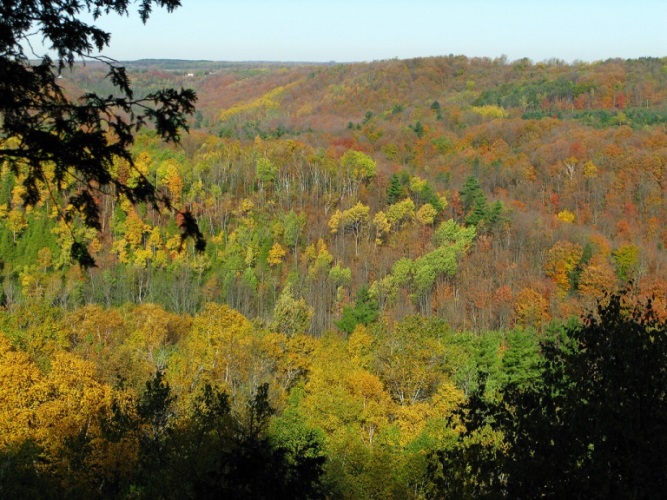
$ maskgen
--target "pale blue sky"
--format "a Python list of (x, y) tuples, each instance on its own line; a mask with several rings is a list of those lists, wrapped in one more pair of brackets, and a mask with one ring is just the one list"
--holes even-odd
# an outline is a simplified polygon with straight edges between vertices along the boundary
[(105, 54), (120, 60), (155, 58), (202, 59), (233, 61), (365, 61), (456, 54), (491, 57), (505, 55), (511, 60), (527, 57), (535, 61), (557, 58), (570, 62), (577, 60), (592, 61), (616, 57), (667, 56), (667, 0), (562, 0), (558, 1), (500, 0), (383, 0), (243, 0), (182, 0), (183, 6), (170, 15), (157, 10), (144, 27), (135, 15), (127, 18), (109, 17), (99, 23), (113, 34), (111, 44)]

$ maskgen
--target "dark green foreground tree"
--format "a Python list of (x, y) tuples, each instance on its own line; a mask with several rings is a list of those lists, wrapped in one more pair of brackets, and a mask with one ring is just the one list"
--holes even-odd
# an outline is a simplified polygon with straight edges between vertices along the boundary
[[(117, 174), (114, 164), (120, 160), (134, 165), (130, 151), (136, 131), (151, 123), (159, 136), (168, 141), (178, 141), (182, 130), (187, 130), (186, 117), (194, 112), (195, 93), (188, 89), (165, 89), (140, 97), (135, 96), (124, 67), (99, 54), (109, 43), (111, 34), (80, 19), (87, 14), (95, 19), (108, 14), (127, 15), (132, 0), (4, 0), (0, 5), (0, 166), (16, 175), (24, 186), (24, 205), (35, 205), (47, 193), (51, 197), (67, 188), (67, 198), (60, 213), (67, 222), (79, 216), (88, 227), (100, 228), (100, 213), (96, 199), (102, 192), (125, 197), (132, 201), (172, 208), (168, 198), (157, 192), (154, 186), (137, 171), (133, 176), (136, 180), (129, 184)], [(110, 69), (107, 76), (115, 89), (114, 94), (106, 96), (87, 93), (73, 100), (59, 84), (60, 73), (78, 61), (101, 61)], [(184, 237), (194, 236), (198, 249), (203, 249), (204, 240), (191, 214), (181, 211), (177, 217)], [(140, 0), (137, 11), (145, 23), (155, 5), (171, 11), (181, 5), (179, 0)], [(84, 245), (75, 241), (71, 254), (82, 264), (92, 266), (93, 262)], [(51, 55), (35, 54), (33, 43), (43, 43)]]
[[(63, 456), (51, 456), (33, 442), (27, 441), (18, 446), (0, 452), (0, 498), (45, 499), (190, 499), (317, 499), (325, 497), (322, 481), (326, 459), (320, 434), (295, 421), (283, 429), (282, 435), (273, 435), (269, 430), (269, 420), (274, 411), (268, 400), (268, 384), (261, 385), (246, 403), (246, 412), (236, 413), (232, 411), (228, 395), (216, 387), (207, 385), (202, 388), (190, 409), (179, 411), (173, 394), (162, 373), (158, 372), (146, 385), (141, 396), (114, 402), (112, 409), (97, 416), (103, 429), (102, 436), (91, 438), (84, 428), (77, 438), (67, 440)], [(131, 464), (115, 460), (111, 450), (102, 465), (91, 449), (91, 439), (103, 439), (107, 450), (134, 449), (136, 453), (123, 455)], [(70, 468), (60, 469), (52, 462), (64, 459), (70, 464)]]
[(279, 499), (312, 499), (321, 497), (320, 481), (325, 460), (321, 444), (313, 433), (304, 432), (295, 437), (304, 444), (297, 455), (281, 444), (273, 442), (267, 432), (270, 417), (274, 412), (268, 401), (268, 384), (261, 385), (255, 394), (247, 403), (247, 414), (240, 418), (232, 414), (227, 394), (214, 387), (205, 386), (196, 401), (194, 411), (178, 425), (174, 406), (175, 400), (161, 374), (157, 373), (154, 379), (148, 382), (144, 393), (137, 403), (137, 411), (132, 415), (115, 414), (115, 418), (124, 432), (138, 436), (139, 453), (135, 476), (109, 496), (126, 498), (133, 494), (140, 498), (178, 499), (182, 498)]
[[(531, 384), (511, 383), (504, 387), (499, 400), (490, 402), (479, 396), (472, 397), (462, 414), (468, 431), (455, 450), (435, 454), (431, 466), (436, 491), (460, 497), (513, 498), (607, 498), (646, 499), (662, 497), (667, 486), (667, 324), (657, 319), (649, 303), (644, 308), (624, 306), (624, 296), (612, 296), (608, 305), (598, 307), (598, 314), (589, 316), (581, 326), (570, 329), (542, 344), (541, 377)], [(488, 438), (494, 431), (503, 437), (503, 445)]]

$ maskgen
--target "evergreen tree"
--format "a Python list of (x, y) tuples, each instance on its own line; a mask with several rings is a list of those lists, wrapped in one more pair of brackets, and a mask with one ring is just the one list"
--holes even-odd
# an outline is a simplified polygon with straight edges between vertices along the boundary
[(475, 226), (479, 225), (482, 221), (486, 221), (489, 217), (489, 209), (487, 201), (485, 196), (479, 191), (474, 199), (471, 211), (465, 219), (466, 224)]
[(504, 207), (501, 201), (497, 201), (488, 207), (488, 222), (491, 227), (496, 226), (502, 221), (503, 215)]
[(437, 100), (433, 101), (433, 102), (430, 107), (431, 110), (435, 111), (436, 115), (436, 119), (438, 120), (442, 119), (441, 111), (441, 107), (440, 103)]
[(404, 196), (404, 190), (399, 177), (395, 172), (390, 178), (389, 187), (388, 185), (387, 191), (388, 203), (393, 204), (401, 200)]
[(464, 212), (467, 213), (476, 205), (478, 198), (484, 198), (484, 203), (486, 201), (478, 180), (475, 176), (470, 176), (465, 180), (464, 184), (459, 192), (460, 197), (463, 207)]
[(439, 198), (430, 183), (426, 182), (421, 190), (419, 194), (422, 202), (431, 204), (438, 212), (441, 212), (444, 208)]
[(425, 129), (423, 125), (420, 121), (417, 121), (415, 125), (412, 128), (415, 133), (418, 137), (418, 138), (422, 138), (425, 132)]
[(346, 333), (351, 334), (358, 324), (367, 325), (376, 320), (379, 314), (379, 308), (377, 302), (370, 296), (367, 285), (362, 285), (357, 292), (355, 303), (353, 307), (348, 306), (344, 306), (341, 319), (335, 322), (335, 325)]

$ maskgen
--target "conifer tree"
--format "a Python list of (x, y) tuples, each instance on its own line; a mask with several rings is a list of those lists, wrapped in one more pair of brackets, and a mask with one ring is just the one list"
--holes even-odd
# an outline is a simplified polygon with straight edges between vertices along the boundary
[(346, 333), (351, 334), (354, 330), (357, 324), (361, 324), (365, 326), (376, 320), (379, 314), (379, 310), (377, 302), (371, 297), (367, 286), (363, 285), (357, 292), (355, 303), (353, 307), (348, 306), (344, 306), (341, 319), (334, 324)]
[(388, 200), (389, 204), (393, 204), (399, 201), (404, 195), (404, 191), (402, 186), (398, 175), (395, 172), (390, 178), (390, 182), (387, 191)]

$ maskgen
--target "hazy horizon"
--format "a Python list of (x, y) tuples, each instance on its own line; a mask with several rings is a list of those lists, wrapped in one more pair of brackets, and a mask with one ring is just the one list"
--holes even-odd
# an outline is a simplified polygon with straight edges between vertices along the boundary
[(347, 64), (360, 64), (398, 60), (420, 59), (446, 57), (465, 57), (471, 59), (486, 59), (493, 60), (505, 58), (508, 65), (528, 58), (533, 64), (548, 63), (559, 61), (569, 65), (575, 65), (579, 63), (590, 64), (612, 60), (637, 60), (646, 58), (651, 59), (662, 59), (667, 58), (667, 54), (659, 56), (618, 57), (612, 56), (600, 59), (590, 60), (585, 60), (577, 59), (568, 61), (556, 57), (538, 60), (526, 57), (522, 58), (512, 59), (503, 54), (495, 57), (483, 56), (472, 56), (465, 54), (438, 54), (436, 55), (405, 57), (398, 57), (369, 60), (353, 60), (349, 61), (341, 60), (320, 61), (314, 60), (263, 60), (259, 59), (251, 60), (222, 60), (191, 58), (193, 59), (184, 58), (150, 57), (135, 59), (116, 59), (117, 61), (127, 63), (136, 63), (146, 61), (196, 62), (207, 63), (236, 64), (272, 64), (279, 65), (283, 64), (294, 65), (324, 65)]
[(150, 59), (206, 60), (220, 62), (278, 62), (347, 63), (450, 55), (496, 58), (504, 56), (510, 61), (528, 58), (535, 62), (552, 60), (592, 62), (616, 58), (667, 57), (667, 2), (654, 0), (637, 0), (630, 5), (619, 0), (592, 0), (585, 3), (572, 0), (544, 3), (526, 0), (508, 0), (502, 3), (485, 0), (462, 2), (427, 0), (398, 1), (358, 0), (341, 0), (334, 4), (321, 1), (290, 0), (232, 3), (209, 0), (183, 0), (183, 6), (170, 13), (157, 8), (145, 26), (133, 11), (129, 17), (103, 16), (94, 23), (111, 33), (111, 43), (103, 54), (117, 60), (130, 61)]

